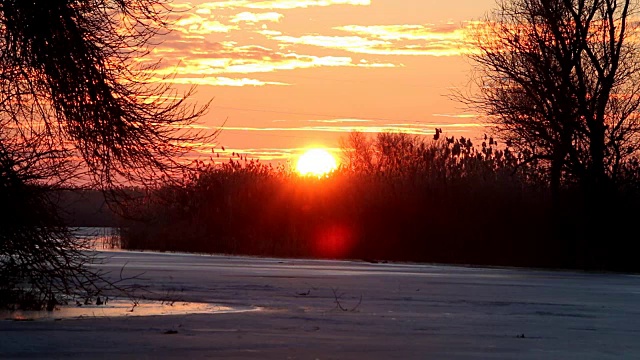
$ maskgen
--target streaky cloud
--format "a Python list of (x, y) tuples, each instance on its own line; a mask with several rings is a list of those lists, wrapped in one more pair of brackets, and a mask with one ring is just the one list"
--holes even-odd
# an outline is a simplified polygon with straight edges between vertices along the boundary
[(477, 114), (470, 114), (466, 113), (458, 114), (439, 114), (435, 113), (437, 114), (432, 114), (432, 116), (437, 117), (457, 118), (468, 119), (473, 118), (477, 118), (481, 115)]
[[(204, 41), (201, 45), (182, 49), (175, 42), (167, 41), (162, 47), (157, 49), (157, 54), (162, 55), (164, 60), (163, 65), (151, 70), (153, 75), (159, 79), (163, 77), (171, 77), (175, 74), (179, 74), (174, 78), (165, 81), (177, 83), (206, 83), (219, 84), (227, 80), (220, 80), (215, 77), (226, 74), (241, 74), (266, 73), (283, 70), (305, 69), (323, 67), (393, 67), (398, 66), (390, 63), (359, 62), (348, 56), (325, 56), (303, 55), (292, 52), (283, 52), (256, 45), (239, 46), (233, 41), (212, 43)], [(266, 83), (270, 85), (288, 85), (285, 83)], [(149, 63), (154, 59), (140, 59)], [(214, 77), (210, 80), (204, 80), (208, 77)]]
[(247, 23), (270, 22), (278, 22), (282, 19), (284, 15), (276, 12), (257, 13), (247, 12), (242, 12), (235, 15), (231, 18), (230, 22), (235, 23), (245, 22)]
[(155, 81), (160, 82), (178, 84), (200, 85), (219, 86), (229, 86), (233, 87), (250, 86), (261, 86), (272, 85), (287, 86), (291, 84), (280, 82), (262, 81), (257, 79), (243, 78), (215, 77), (176, 77), (172, 78), (158, 79)]
[(375, 133), (394, 132), (418, 135), (434, 135), (436, 127), (461, 128), (461, 129), (482, 126), (477, 124), (467, 124), (462, 123), (458, 124), (425, 124), (423, 127), (415, 124), (385, 124), (377, 126), (368, 126), (364, 125), (358, 126), (311, 126), (289, 127), (267, 127), (235, 126), (226, 126), (221, 130), (228, 131), (244, 131), (267, 132), (309, 132), (346, 133), (355, 131), (365, 133)]
[(303, 120), (307, 122), (328, 123), (342, 123), (367, 122), (371, 122), (374, 120), (364, 119), (347, 118), (345, 119), (338, 119), (318, 120), (313, 120), (315, 119), (307, 120)]
[(318, 34), (310, 34), (298, 36), (280, 35), (274, 35), (264, 34), (268, 37), (283, 44), (306, 45), (334, 49), (338, 49), (349, 52), (374, 55), (433, 56), (459, 56), (473, 51), (472, 43), (469, 39), (469, 31), (478, 24), (472, 22), (468, 22), (460, 27), (450, 23), (438, 25), (430, 24), (424, 25), (410, 24), (361, 26), (363, 25), (346, 25), (332, 28), (332, 29), (350, 33), (345, 36), (335, 35), (331, 36)]
[(202, 17), (200, 13), (195, 14), (190, 14), (182, 16), (171, 23), (171, 30), (184, 34), (195, 34), (204, 35), (214, 33), (227, 33), (238, 28), (237, 26), (225, 24), (210, 17)]
[(221, 9), (228, 8), (233, 9), (237, 8), (258, 9), (291, 9), (317, 7), (324, 7), (338, 5), (367, 6), (371, 5), (371, 0), (267, 0), (263, 1), (241, 0), (227, 0), (225, 1), (221, 1), (209, 2), (198, 5), (202, 8), (215, 9)]
[(344, 50), (355, 49), (375, 48), (392, 45), (391, 43), (383, 40), (373, 40), (358, 36), (337, 36), (315, 35), (305, 35), (298, 37), (283, 35), (273, 37), (273, 40), (289, 44), (308, 45), (322, 47), (344, 49)]

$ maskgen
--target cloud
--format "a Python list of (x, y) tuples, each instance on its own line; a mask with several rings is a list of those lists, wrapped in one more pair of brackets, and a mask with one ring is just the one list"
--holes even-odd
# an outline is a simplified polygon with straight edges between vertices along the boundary
[[(267, 73), (284, 70), (304, 69), (322, 67), (391, 67), (396, 65), (389, 63), (362, 63), (347, 56), (325, 56), (303, 55), (291, 52), (287, 53), (256, 45), (238, 46), (236, 42), (231, 41), (223, 42), (209, 42), (203, 39), (199, 43), (193, 39), (187, 46), (182, 39), (166, 40), (162, 46), (154, 50), (154, 54), (163, 56), (164, 60), (161, 66), (150, 70), (153, 80), (173, 83), (204, 84), (218, 86), (240, 86), (289, 85), (281, 82), (265, 82), (253, 79), (244, 78), (220, 77), (229, 74), (246, 74)], [(152, 63), (154, 59), (139, 59), (140, 63), (148, 62)]]
[(247, 23), (270, 22), (278, 22), (282, 19), (284, 15), (276, 12), (258, 13), (246, 12), (242, 12), (237, 14), (231, 18), (230, 22), (235, 23), (245, 22)]
[(209, 130), (213, 129), (209, 126), (201, 124), (171, 124), (166, 126), (170, 128), (176, 129), (205, 130)]
[(343, 50), (356, 49), (373, 48), (386, 46), (390, 45), (390, 42), (378, 40), (372, 40), (357, 36), (336, 36), (314, 35), (305, 35), (298, 37), (282, 35), (273, 37), (274, 40), (285, 43), (317, 46), (330, 48), (345, 49)]
[(196, 11), (195, 13), (183, 15), (171, 22), (171, 29), (184, 34), (199, 34), (201, 35), (215, 33), (226, 33), (238, 28), (235, 26), (224, 24), (208, 14)]
[(270, 37), (275, 36), (282, 35), (282, 32), (276, 30), (266, 29), (262, 29), (255, 32), (266, 37)]
[(250, 86), (257, 86), (276, 85), (285, 86), (291, 84), (280, 82), (261, 81), (257, 79), (245, 78), (214, 77), (188, 77), (180, 76), (182, 77), (161, 79), (157, 78), (152, 80), (159, 82), (179, 84), (199, 85), (220, 86), (229, 86), (233, 87)]
[(343, 5), (366, 6), (371, 5), (371, 0), (274, 0), (266, 1), (244, 0), (227, 0), (223, 1), (217, 1), (204, 3), (198, 6), (201, 8), (208, 9), (220, 9), (229, 8), (233, 9), (237, 8), (260, 9), (290, 9), (316, 7), (324, 7), (336, 5)]
[(457, 118), (467, 119), (472, 118), (477, 118), (482, 115), (478, 114), (473, 114), (465, 113), (463, 114), (432, 114), (432, 116), (437, 117)]
[(433, 135), (435, 132), (435, 128), (446, 128), (462, 130), (469, 128), (481, 127), (484, 125), (473, 123), (441, 124), (433, 123), (417, 124), (399, 123), (397, 124), (363, 125), (346, 125), (342, 126), (338, 125), (287, 127), (263, 127), (225, 126), (222, 130), (226, 132), (237, 131), (276, 132), (315, 132), (338, 133), (346, 133), (354, 131), (365, 133), (397, 132), (418, 135)]
[(318, 7), (324, 7), (336, 5), (343, 5), (366, 6), (372, 5), (370, 0), (273, 0), (271, 1), (262, 1), (250, 3), (247, 7), (252, 8), (286, 9)]
[[(370, 0), (224, 0), (186, 6), (176, 4), (180, 11), (173, 13), (169, 22), (174, 31), (164, 36), (162, 43), (152, 49), (149, 56), (137, 60), (141, 66), (147, 64), (154, 68), (148, 72), (152, 80), (180, 84), (202, 84), (216, 86), (249, 86), (290, 85), (285, 83), (264, 81), (253, 77), (241, 77), (232, 75), (266, 73), (278, 71), (327, 67), (349, 67), (372, 68), (402, 66), (390, 62), (337, 55), (307, 53), (291, 46), (296, 43), (296, 38), (287, 36), (280, 30), (269, 29), (266, 23), (279, 23), (286, 15), (275, 11), (260, 12), (256, 10), (290, 9), (339, 5), (366, 6), (371, 4)], [(343, 47), (373, 48), (389, 46), (386, 40), (369, 40), (356, 35), (349, 37), (336, 37), (330, 47), (338, 48)], [(301, 40), (319, 46), (332, 41), (331, 37), (318, 38), (306, 37)], [(279, 36), (288, 41), (279, 41)], [(159, 61), (159, 66), (153, 65)]]
[(285, 44), (306, 45), (335, 49), (356, 53), (375, 55), (443, 56), (455, 56), (470, 52), (471, 48), (469, 38), (469, 32), (474, 24), (466, 23), (463, 27), (448, 23), (437, 26), (433, 25), (413, 25), (409, 24), (395, 25), (374, 25), (370, 26), (352, 25), (339, 26), (333, 29), (350, 33), (346, 36), (331, 36), (314, 34), (298, 36), (278, 35), (265, 34), (274, 40)]
[(225, 150), (215, 149), (215, 155), (214, 159), (223, 162), (230, 160), (228, 159), (238, 160), (238, 157), (241, 156), (249, 160), (254, 159), (259, 159), (264, 161), (281, 160), (285, 160), (290, 159), (292, 155), (299, 151), (295, 148), (235, 148), (225, 147)]
[(351, 123), (356, 122), (354, 123), (367, 122), (371, 122), (374, 120), (362, 119), (354, 119), (351, 118), (347, 119), (340, 119), (320, 120), (305, 120), (308, 122), (329, 123)]
[(428, 25), (413, 25), (409, 24), (397, 25), (375, 25), (371, 26), (349, 25), (337, 27), (335, 29), (366, 36), (387, 40), (415, 40), (438, 41), (448, 41), (457, 42), (464, 41), (466, 34), (465, 28), (457, 26), (451, 23), (447, 23), (437, 26), (432, 24)]
[[(339, 5), (368, 6), (372, 2), (368, 0), (225, 0), (205, 2), (182, 11), (171, 21), (174, 32), (164, 37), (162, 44), (152, 49), (151, 56), (137, 60), (142, 64), (152, 64), (161, 59), (160, 65), (151, 72), (154, 80), (182, 84), (199, 84), (215, 86), (282, 86), (291, 84), (261, 80), (253, 76), (236, 76), (250, 74), (269, 73), (278, 71), (327, 67), (357, 67), (364, 68), (399, 67), (404, 65), (397, 62), (360, 56), (356, 60), (347, 53), (374, 55), (445, 56), (459, 55), (469, 47), (466, 38), (471, 22), (459, 26), (451, 23), (418, 25), (412, 24), (382, 25), (344, 25), (327, 29), (327, 34), (304, 34), (295, 36), (280, 29), (268, 29), (266, 22), (278, 23), (286, 16), (276, 11), (261, 12), (256, 10), (288, 9)], [(316, 53), (302, 45), (343, 51), (339, 53)]]

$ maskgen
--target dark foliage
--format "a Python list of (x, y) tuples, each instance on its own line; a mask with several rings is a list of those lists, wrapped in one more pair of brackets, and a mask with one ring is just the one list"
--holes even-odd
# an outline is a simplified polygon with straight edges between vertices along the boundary
[(207, 140), (206, 136), (186, 130), (205, 110), (186, 103), (190, 93), (180, 94), (164, 83), (150, 81), (155, 65), (140, 65), (135, 61), (148, 54), (153, 36), (166, 32), (167, 18), (170, 13), (169, 2), (164, 0), (120, 0), (10, 1), (0, 1), (0, 119), (4, 131), (28, 144), (34, 136), (46, 137), (34, 151), (67, 151), (82, 158), (81, 170), (96, 186), (111, 188), (116, 184), (147, 182), (180, 167), (179, 157), (190, 150), (190, 142)]
[[(123, 248), (276, 256), (409, 261), (472, 264), (622, 270), (638, 270), (629, 253), (632, 242), (621, 234), (632, 227), (639, 210), (631, 208), (638, 200), (627, 195), (611, 201), (612, 218), (603, 220), (600, 234), (586, 232), (584, 210), (580, 192), (571, 188), (563, 188), (559, 211), (553, 212), (549, 189), (542, 171), (525, 163), (507, 149), (498, 150), (492, 138), (476, 148), (468, 139), (442, 139), (432, 142), (401, 134), (382, 134), (373, 140), (355, 133), (346, 154), (345, 167), (324, 178), (302, 177), (250, 161), (200, 167), (198, 176), (184, 179), (182, 186), (169, 185), (149, 193), (145, 200), (130, 206), (131, 210), (144, 216), (146, 221), (128, 223), (122, 230)], [(602, 247), (600, 242), (586, 242), (582, 239), (606, 237), (608, 246)], [(614, 227), (609, 222), (614, 217), (619, 220)], [(391, 144), (396, 147), (392, 152), (387, 146)]]
[(51, 190), (46, 187), (28, 184), (21, 173), (13, 171), (10, 157), (0, 147), (0, 202), (6, 210), (0, 218), (0, 292), (0, 308), (23, 309), (31, 310), (52, 309), (76, 296), (90, 297), (110, 289), (119, 288), (115, 282), (105, 280), (103, 273), (89, 269), (86, 265), (93, 261), (86, 243), (72, 236), (64, 222), (59, 216), (58, 208), (51, 197)]
[(485, 114), (500, 136), (531, 161), (536, 161), (547, 167), (553, 191), (558, 191), (561, 183), (576, 182), (583, 188), (587, 205), (591, 207), (590, 213), (607, 212), (599, 204), (623, 180), (621, 172), (640, 150), (638, 114), (640, 107), (640, 49), (634, 35), (638, 30), (638, 23), (633, 19), (637, 14), (637, 2), (629, 0), (498, 0), (496, 8), (477, 26), (473, 35), (476, 50), (469, 55), (475, 66), (473, 80), (476, 86), (471, 95), (458, 97), (475, 110)]
[(136, 61), (150, 52), (153, 36), (167, 32), (167, 19), (172, 10), (167, 0), (0, 0), (0, 177), (1, 195), (0, 208), (5, 216), (0, 227), (0, 275), (2, 298), (0, 306), (14, 304), (31, 307), (82, 291), (88, 296), (111, 284), (100, 283), (101, 275), (85, 265), (94, 260), (81, 243), (71, 238), (58, 206), (53, 201), (51, 189), (80, 184), (102, 190), (113, 198), (131, 193), (119, 191), (123, 185), (144, 185), (162, 179), (170, 179), (185, 169), (180, 157), (192, 149), (191, 142), (207, 142), (214, 136), (191, 131), (189, 126), (207, 109), (188, 102), (192, 89), (181, 95), (163, 82), (151, 82), (154, 66), (141, 65)]
[(113, 208), (109, 204), (101, 191), (97, 190), (78, 188), (70, 188), (68, 189), (59, 189), (51, 193), (52, 200), (60, 210), (60, 215), (66, 225), (73, 227), (118, 227), (121, 215)]

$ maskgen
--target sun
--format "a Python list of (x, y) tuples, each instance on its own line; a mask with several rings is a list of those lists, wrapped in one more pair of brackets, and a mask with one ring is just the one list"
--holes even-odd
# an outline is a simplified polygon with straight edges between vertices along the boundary
[(300, 156), (297, 163), (297, 170), (299, 174), (304, 176), (308, 175), (321, 176), (326, 174), (336, 169), (337, 165), (335, 158), (327, 151), (323, 149), (310, 149)]

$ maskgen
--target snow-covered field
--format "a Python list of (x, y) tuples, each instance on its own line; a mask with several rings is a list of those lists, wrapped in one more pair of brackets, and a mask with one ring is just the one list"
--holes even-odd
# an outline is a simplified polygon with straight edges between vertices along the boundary
[(182, 301), (208, 302), (255, 311), (207, 314), (69, 319), (57, 321), (0, 321), (0, 358), (40, 359), (180, 359), (209, 358), (234, 359), (640, 359), (640, 276), (626, 275), (400, 264), (279, 259), (124, 252), (103, 252), (109, 258), (104, 267), (117, 275), (125, 263), (125, 275), (143, 274), (139, 283), (148, 286), (149, 293)]

